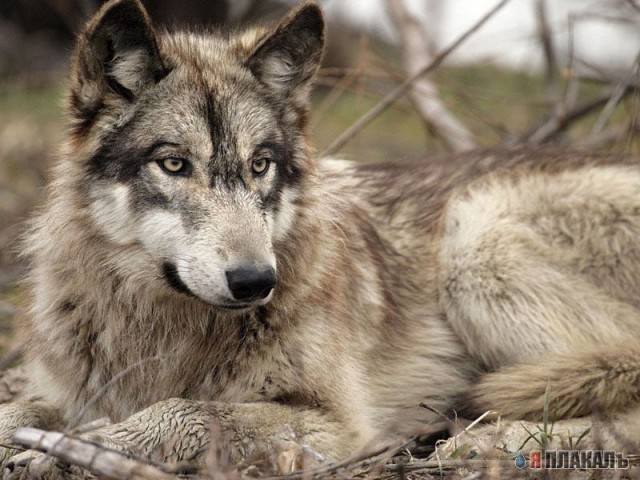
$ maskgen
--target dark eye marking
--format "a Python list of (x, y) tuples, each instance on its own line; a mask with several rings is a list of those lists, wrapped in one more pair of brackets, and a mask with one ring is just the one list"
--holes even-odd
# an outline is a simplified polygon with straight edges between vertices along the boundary
[(273, 142), (263, 142), (257, 146), (251, 158), (250, 164), (252, 172), (255, 177), (260, 177), (265, 175), (269, 169), (272, 163), (280, 163), (283, 159), (283, 147), (277, 143)]

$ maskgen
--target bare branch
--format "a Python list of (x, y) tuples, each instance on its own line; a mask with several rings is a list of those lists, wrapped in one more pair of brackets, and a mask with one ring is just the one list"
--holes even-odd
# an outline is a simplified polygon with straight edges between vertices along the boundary
[(607, 104), (611, 96), (610, 94), (605, 94), (594, 99), (586, 101), (576, 106), (572, 109), (568, 111), (564, 111), (557, 115), (553, 115), (549, 120), (526, 136), (526, 143), (535, 145), (544, 143), (568, 128), (571, 124)]
[[(569, 39), (568, 49), (569, 53), (569, 68), (568, 72), (569, 78), (564, 95), (561, 100), (556, 104), (550, 117), (544, 124), (525, 136), (525, 143), (536, 145), (544, 143), (564, 129), (574, 120), (591, 111), (594, 107), (587, 105), (575, 106), (580, 86), (578, 78), (575, 74), (576, 70), (575, 41), (575, 24), (579, 19), (575, 16), (570, 16), (568, 21)], [(582, 113), (586, 109), (586, 113)]]
[(374, 107), (357, 121), (322, 152), (321, 156), (331, 155), (339, 150), (353, 137), (376, 118), (389, 106), (394, 103), (406, 93), (414, 82), (421, 77), (433, 71), (455, 50), (480, 28), (511, 0), (502, 0), (497, 4), (471, 27), (451, 44), (437, 55), (432, 62), (408, 78), (400, 85), (392, 91)]
[(116, 480), (141, 480), (145, 479), (176, 480), (176, 476), (168, 474), (156, 467), (130, 458), (123, 454), (115, 451), (109, 450), (89, 442), (78, 438), (71, 437), (59, 432), (49, 432), (33, 428), (19, 428), (14, 435), (14, 441), (18, 444), (54, 456), (71, 465), (75, 465), (86, 469), (97, 475)]
[(640, 52), (634, 62), (631, 70), (623, 81), (618, 84), (614, 90), (609, 100), (603, 109), (592, 129), (592, 135), (602, 131), (609, 120), (615, 109), (623, 98), (630, 90), (630, 84), (638, 80), (638, 70), (640, 66)]
[(614, 144), (618, 142), (625, 137), (628, 129), (622, 126), (614, 126), (607, 130), (605, 130), (596, 135), (591, 135), (583, 141), (579, 143), (580, 147), (586, 151), (594, 150), (600, 148)]
[(549, 99), (554, 99), (558, 97), (560, 90), (558, 70), (557, 57), (552, 37), (551, 29), (549, 25), (546, 0), (537, 0), (536, 5), (536, 11), (538, 30), (538, 34), (543, 51), (545, 60), (545, 82)]
[[(437, 86), (425, 77), (419, 77), (412, 85), (409, 93), (420, 116), (432, 132), (440, 138), (450, 150), (458, 152), (471, 149), (477, 146), (472, 134), (446, 107), (439, 98)], [(431, 48), (420, 24), (407, 10), (404, 0), (386, 0), (387, 8), (402, 39), (405, 67), (409, 75), (414, 75), (422, 70), (422, 68), (432, 60)]]

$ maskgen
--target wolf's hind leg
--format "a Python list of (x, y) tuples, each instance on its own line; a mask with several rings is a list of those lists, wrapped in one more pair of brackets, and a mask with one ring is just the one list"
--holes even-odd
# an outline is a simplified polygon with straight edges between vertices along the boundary
[(483, 377), (470, 391), (470, 402), (477, 411), (493, 410), (511, 419), (541, 419), (546, 389), (550, 389), (550, 414), (552, 418), (570, 418), (594, 413), (607, 415), (625, 410), (640, 403), (640, 343), (636, 333), (640, 327), (640, 314), (636, 308), (614, 297), (584, 277), (561, 265), (551, 263), (543, 245), (534, 232), (526, 232), (524, 227), (505, 231), (497, 230), (478, 239), (477, 247), (458, 254), (446, 270), (442, 300), (449, 320), (471, 354), (489, 369), (496, 371)]
[(440, 251), (440, 279), (441, 301), (451, 324), (472, 354), (487, 367), (491, 369), (536, 358), (542, 353), (567, 351), (575, 344), (600, 344), (632, 337), (640, 326), (640, 176), (638, 169), (596, 168), (553, 175), (524, 175), (512, 181), (499, 177), (470, 187), (450, 201), (445, 218)]
[(446, 218), (440, 255), (441, 271), (441, 302), (450, 323), (475, 359), (495, 373), (487, 375), (470, 393), (476, 407), (495, 410), (514, 419), (541, 418), (546, 387), (550, 387), (552, 404), (549, 413), (560, 418), (586, 415), (591, 412), (606, 414), (622, 411), (640, 403), (640, 342), (637, 338), (640, 316), (636, 298), (640, 292), (640, 175), (635, 171), (615, 174), (605, 186), (598, 180), (579, 190), (569, 181), (589, 178), (587, 173), (576, 172), (568, 179), (541, 178), (536, 182), (526, 178), (512, 184), (506, 182), (483, 185), (452, 201)]
[(549, 352), (565, 352), (577, 345), (599, 345), (605, 343), (616, 343), (628, 339), (640, 326), (640, 312), (632, 306), (615, 298), (583, 276), (573, 272), (568, 266), (554, 264), (546, 252), (549, 248), (535, 232), (522, 224), (494, 229), (475, 239), (472, 243), (458, 246), (453, 243), (443, 248), (441, 301), (449, 321), (472, 355), (491, 370), (508, 365), (529, 361)]

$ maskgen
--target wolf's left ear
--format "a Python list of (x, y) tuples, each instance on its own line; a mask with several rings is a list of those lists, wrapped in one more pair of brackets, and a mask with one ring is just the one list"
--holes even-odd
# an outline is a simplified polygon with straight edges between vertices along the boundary
[(72, 110), (80, 115), (83, 111), (98, 108), (109, 94), (116, 99), (131, 101), (147, 86), (157, 81), (165, 75), (166, 71), (160, 56), (153, 27), (146, 11), (139, 0), (111, 0), (104, 5), (87, 24), (79, 37), (75, 49), (70, 81)]
[(261, 82), (275, 90), (285, 94), (289, 93), (298, 87), (308, 84), (316, 72), (321, 62), (324, 42), (324, 23), (322, 13), (318, 5), (313, 2), (306, 2), (289, 13), (273, 32), (261, 41), (250, 56), (247, 65), (252, 72)]

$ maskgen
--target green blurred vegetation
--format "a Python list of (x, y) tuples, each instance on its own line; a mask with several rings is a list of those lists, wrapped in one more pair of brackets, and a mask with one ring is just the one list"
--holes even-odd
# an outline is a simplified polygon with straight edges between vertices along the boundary
[(2, 115), (0, 122), (9, 120), (13, 117), (27, 117), (34, 121), (60, 121), (63, 117), (62, 107), (63, 103), (63, 86), (61, 81), (59, 84), (41, 88), (27, 90), (21, 89), (13, 89), (9, 91), (0, 92), (0, 111)]

